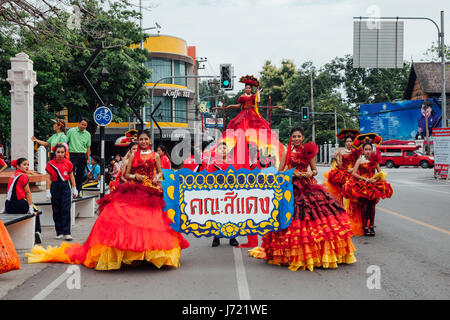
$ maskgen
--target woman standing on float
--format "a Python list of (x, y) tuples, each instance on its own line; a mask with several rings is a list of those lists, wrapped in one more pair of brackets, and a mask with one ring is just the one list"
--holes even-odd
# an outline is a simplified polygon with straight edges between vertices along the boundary
[(356, 162), (359, 158), (361, 154), (361, 151), (353, 146), (353, 142), (359, 134), (359, 131), (355, 129), (343, 129), (337, 134), (337, 138), (345, 143), (345, 148), (342, 148), (337, 151), (335, 156), (335, 160), (332, 165), (332, 169), (328, 171), (324, 174), (326, 188), (344, 207), (349, 216), (352, 227), (353, 235), (360, 236), (358, 235), (363, 235), (362, 228), (362, 224), (360, 212), (352, 210), (356, 207), (350, 203), (349, 199), (343, 197), (342, 187), (352, 178), (352, 170)]
[(116, 191), (107, 195), (98, 202), (100, 214), (91, 231), (84, 245), (63, 243), (60, 248), (44, 248), (37, 246), (27, 255), (29, 263), (40, 262), (58, 262), (83, 264), (87, 267), (99, 270), (108, 270), (119, 269), (122, 264), (130, 264), (136, 261), (149, 261), (159, 268), (163, 266), (179, 267), (180, 263), (181, 250), (188, 247), (189, 243), (177, 232), (170, 227), (171, 222), (166, 213), (162, 211), (164, 205), (162, 188), (159, 180), (162, 174), (158, 155), (150, 149), (151, 139), (148, 131), (141, 131), (138, 135), (138, 149), (135, 154), (131, 156), (124, 175), (130, 182), (117, 186)]
[[(233, 166), (236, 170), (242, 168), (251, 170), (257, 167), (250, 158), (249, 154), (250, 144), (259, 149), (267, 149), (279, 160), (284, 151), (284, 147), (279, 141), (277, 134), (271, 130), (270, 125), (258, 112), (259, 93), (263, 90), (259, 89), (256, 94), (252, 93), (253, 88), (259, 88), (260, 82), (254, 77), (248, 75), (240, 78), (240, 82), (245, 83), (245, 92), (238, 99), (239, 105), (231, 105), (226, 108), (231, 109), (240, 108), (241, 112), (233, 119), (229, 122), (220, 142), (225, 142), (230, 150), (234, 149), (233, 154)], [(238, 247), (256, 247), (258, 244), (258, 235), (247, 236), (249, 242)]]
[(305, 136), (302, 128), (295, 128), (291, 130), (288, 149), (281, 159), (279, 172), (294, 168), (293, 178), (294, 210), (292, 221), (287, 229), (269, 233), (263, 237), (262, 248), (255, 248), (249, 251), (252, 257), (268, 260), (269, 264), (282, 265), (288, 265), (289, 269), (293, 271), (308, 269), (313, 272), (314, 267), (336, 268), (339, 263), (353, 263), (357, 261), (354, 255), (355, 248), (351, 239), (352, 233), (348, 215), (338, 201), (321, 186), (317, 182), (314, 176), (318, 174), (315, 158), (319, 147), (313, 142), (303, 143)]
[(350, 203), (354, 204), (355, 208), (350, 210), (360, 213), (362, 221), (362, 231), (365, 236), (375, 236), (374, 225), (376, 203), (381, 199), (389, 198), (393, 195), (393, 190), (391, 185), (385, 181), (386, 175), (380, 168), (381, 156), (379, 153), (373, 151), (373, 143), (377, 144), (381, 143), (381, 137), (373, 133), (358, 136), (354, 143), (358, 147), (362, 144), (363, 155), (356, 163), (352, 171), (352, 178), (343, 186), (343, 193), (346, 198), (355, 199)]

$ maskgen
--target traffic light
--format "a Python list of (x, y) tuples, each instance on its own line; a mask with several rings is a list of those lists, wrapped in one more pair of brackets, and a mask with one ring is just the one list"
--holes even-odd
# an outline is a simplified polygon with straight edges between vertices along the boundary
[(302, 120), (308, 120), (309, 118), (309, 108), (307, 107), (302, 107), (301, 112)]
[(233, 69), (231, 64), (221, 64), (220, 67), (220, 88), (226, 90), (233, 90)]

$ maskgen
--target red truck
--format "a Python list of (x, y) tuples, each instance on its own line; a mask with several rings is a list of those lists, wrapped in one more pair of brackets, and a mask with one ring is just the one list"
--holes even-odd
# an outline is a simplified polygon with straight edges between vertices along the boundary
[(382, 160), (381, 165), (385, 165), (388, 169), (389, 168), (404, 166), (420, 166), (423, 168), (429, 168), (434, 166), (434, 157), (423, 154), (417, 150), (421, 147), (417, 145), (383, 145), (383, 144), (377, 147), (382, 156)]

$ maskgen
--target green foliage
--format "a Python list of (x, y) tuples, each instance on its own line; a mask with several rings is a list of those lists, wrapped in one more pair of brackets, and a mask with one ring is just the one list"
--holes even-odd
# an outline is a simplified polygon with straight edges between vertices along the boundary
[[(424, 54), (426, 58), (425, 61), (430, 62), (428, 61), (437, 62), (441, 62), (441, 49), (438, 43), (439, 42), (433, 42), (432, 47), (426, 50), (425, 54)], [(444, 52), (445, 60), (448, 61), (450, 60), (450, 46), (445, 44), (444, 48)]]
[[(142, 64), (147, 60), (148, 50), (134, 49), (129, 48), (132, 43), (139, 43), (144, 36), (136, 22), (140, 15), (137, 11), (130, 10), (129, 1), (109, 2), (102, 0), (81, 0), (84, 12), (81, 17), (81, 29), (72, 29), (67, 22), (72, 13), (59, 11), (59, 17), (53, 17), (34, 23), (41, 30), (58, 30), (57, 33), (40, 33), (25, 27), (20, 28), (0, 19), (0, 91), (4, 97), (9, 96), (10, 85), (3, 78), (10, 66), (9, 58), (22, 51), (29, 55), (34, 63), (38, 84), (35, 88), (34, 104), (35, 114), (35, 135), (41, 139), (47, 139), (52, 132), (49, 122), (55, 113), (67, 107), (70, 111), (69, 121), (78, 121), (82, 116), (92, 120), (93, 111), (100, 103), (86, 90), (81, 77), (81, 72), (96, 48), (102, 44), (106, 47), (92, 64), (87, 76), (105, 104), (114, 106), (114, 114), (113, 121), (120, 121), (132, 113), (127, 103), (137, 88), (142, 87), (134, 101), (139, 102), (148, 93), (143, 85), (152, 73)], [(9, 133), (9, 128), (1, 127), (0, 136), (5, 138)], [(0, 113), (5, 114), (4, 99), (0, 99)], [(87, 129), (92, 133), (97, 129), (93, 121)], [(101, 71), (105, 67), (110, 73), (102, 77)]]
[[(311, 61), (303, 63), (300, 67), (296, 67), (293, 62), (286, 60), (282, 61), (280, 69), (267, 60), (262, 69), (260, 79), (263, 90), (262, 101), (266, 104), (270, 95), (273, 105), (283, 106), (282, 109), (274, 110), (272, 116), (272, 128), (279, 130), (280, 140), (287, 144), (290, 127), (299, 126), (304, 127), (307, 140), (312, 138), (312, 120), (304, 121), (300, 120), (301, 107), (307, 107), (311, 110), (311, 74), (313, 79), (314, 99), (314, 112), (332, 114), (315, 114), (316, 142), (321, 143), (328, 141), (335, 142), (335, 136), (334, 109), (337, 113), (338, 130), (344, 129), (344, 119), (346, 128), (359, 128), (359, 104), (389, 101), (402, 98), (408, 79), (410, 66), (405, 63), (402, 69), (353, 69), (352, 56), (348, 55), (342, 58), (336, 58), (320, 68), (315, 67)], [(289, 112), (285, 109), (293, 110), (295, 112)]]

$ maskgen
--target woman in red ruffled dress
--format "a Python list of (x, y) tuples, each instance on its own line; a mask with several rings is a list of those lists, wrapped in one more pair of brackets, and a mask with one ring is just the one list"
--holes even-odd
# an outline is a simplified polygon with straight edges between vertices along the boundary
[(314, 177), (317, 173), (315, 158), (318, 151), (317, 145), (311, 141), (303, 145), (304, 135), (302, 128), (293, 128), (291, 132), (287, 153), (281, 159), (279, 171), (295, 168), (293, 175), (294, 209), (293, 219), (288, 228), (267, 234), (263, 238), (262, 248), (255, 248), (249, 251), (252, 257), (268, 260), (269, 264), (282, 265), (288, 265), (290, 270), (295, 271), (299, 269), (313, 271), (314, 267), (337, 268), (339, 263), (353, 263), (357, 261), (354, 255), (355, 248), (351, 239), (352, 233), (348, 216), (342, 206), (332, 195), (319, 185)]
[(150, 135), (148, 131), (143, 131), (138, 134), (139, 147), (128, 163), (125, 175), (130, 182), (117, 186), (116, 191), (107, 195), (99, 201), (99, 216), (93, 227), (89, 236), (83, 245), (62, 243), (61, 247), (57, 248), (35, 246), (27, 256), (29, 263), (42, 262), (59, 262), (75, 264), (83, 264), (87, 267), (99, 270), (107, 270), (120, 269), (122, 264), (131, 264), (136, 261), (147, 261), (153, 263), (156, 267), (169, 266), (177, 268), (180, 264), (181, 250), (187, 248), (189, 244), (180, 233), (176, 232), (170, 227), (171, 221), (163, 210), (164, 206), (163, 193), (159, 180), (162, 174), (158, 155), (150, 149)]
[(332, 165), (332, 169), (324, 173), (325, 183), (324, 183), (327, 189), (344, 207), (349, 216), (352, 227), (353, 235), (358, 236), (363, 235), (362, 228), (362, 222), (360, 212), (351, 210), (356, 207), (350, 203), (349, 199), (343, 197), (342, 187), (344, 186), (346, 182), (352, 178), (352, 170), (356, 162), (359, 158), (361, 154), (361, 150), (352, 146), (356, 136), (359, 135), (359, 131), (355, 129), (342, 129), (337, 136), (339, 140), (344, 141), (345, 147), (338, 150), (335, 155), (335, 160)]
[(352, 179), (347, 182), (343, 188), (343, 193), (346, 198), (355, 199), (355, 203), (356, 209), (352, 210), (360, 212), (362, 221), (362, 228), (365, 236), (375, 236), (374, 226), (375, 212), (375, 208), (378, 201), (382, 199), (390, 198), (393, 194), (393, 190), (391, 185), (385, 181), (386, 174), (382, 172), (380, 168), (381, 156), (379, 153), (373, 151), (373, 146), (371, 142), (365, 142), (363, 146), (363, 155), (356, 163), (352, 171)]
[[(258, 109), (259, 95), (262, 90), (257, 90), (256, 94), (252, 93), (253, 88), (259, 88), (260, 84), (258, 80), (252, 76), (248, 75), (241, 77), (240, 82), (245, 83), (245, 92), (238, 99), (238, 105), (230, 105), (225, 109), (234, 109), (238, 108), (242, 111), (229, 122), (225, 131), (218, 145), (223, 142), (227, 144), (229, 150), (233, 150), (232, 163), (234, 168), (237, 170), (242, 168), (252, 170), (258, 166), (250, 158), (250, 150), (251, 146), (256, 147), (256, 150), (265, 150), (270, 156), (275, 158), (276, 163), (279, 163), (281, 156), (284, 152), (284, 146), (279, 141), (278, 135), (270, 129), (270, 125), (260, 114)], [(256, 247), (258, 244), (258, 235), (249, 235), (247, 243), (241, 245), (238, 247)], [(216, 150), (212, 150), (213, 157)]]

